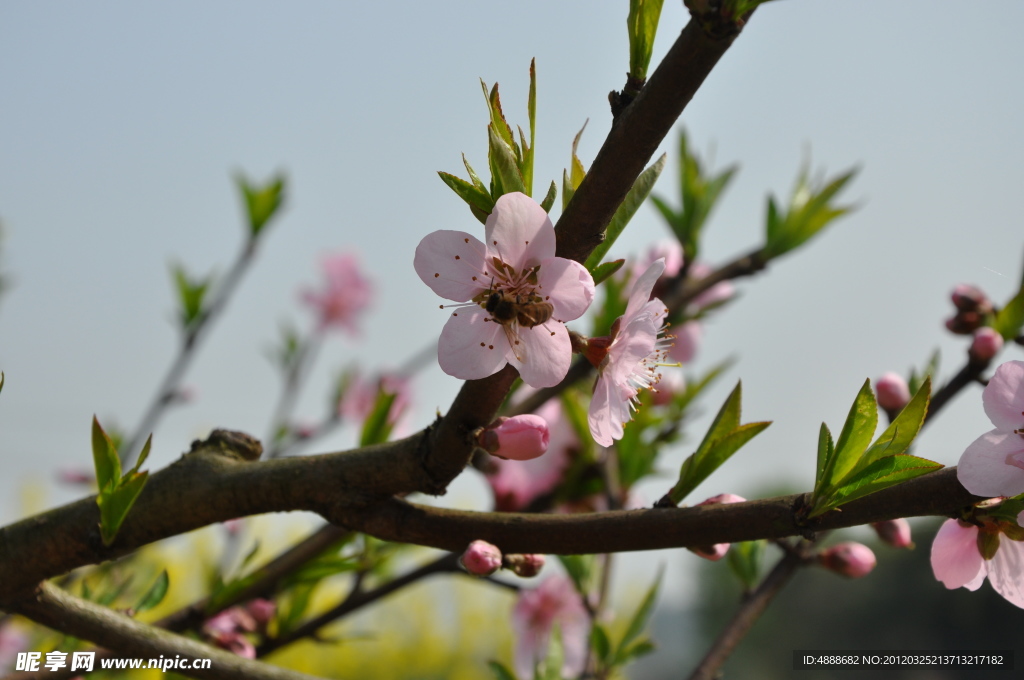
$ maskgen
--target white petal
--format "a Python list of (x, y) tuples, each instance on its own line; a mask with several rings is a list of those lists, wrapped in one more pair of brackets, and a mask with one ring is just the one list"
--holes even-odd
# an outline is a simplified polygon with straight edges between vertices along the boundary
[(598, 378), (588, 411), (588, 424), (594, 441), (603, 446), (611, 446), (614, 440), (622, 439), (624, 431), (624, 423), (630, 419), (629, 400), (634, 394), (632, 390), (617, 384), (603, 374)]
[(665, 269), (665, 259), (659, 259), (651, 264), (643, 274), (636, 281), (630, 294), (626, 311), (623, 317), (627, 320), (638, 314), (643, 306), (650, 300), (654, 285)]
[(505, 343), (508, 350), (506, 357), (509, 362), (518, 369), (524, 382), (535, 388), (552, 387), (564, 379), (570, 366), (572, 354), (571, 342), (564, 324), (550, 321), (533, 328), (517, 327), (517, 333), (522, 347), (517, 358), (508, 343)]
[(933, 541), (930, 559), (935, 578), (940, 581), (949, 589), (974, 585), (973, 590), (979, 586), (985, 575), (985, 561), (978, 551), (977, 542), (978, 528), (961, 526), (957, 520), (949, 519), (942, 524)]
[(414, 268), (422, 280), (436, 293), (444, 298), (460, 302), (466, 301), (488, 288), (490, 276), (484, 273), (485, 247), (478, 239), (464, 232), (449, 230), (439, 230), (425, 236), (417, 246), (414, 259)]
[(519, 192), (514, 192), (499, 197), (485, 224), (486, 245), (489, 254), (499, 257), (505, 263), (520, 271), (540, 264), (542, 260), (554, 256), (556, 243), (554, 228), (547, 213), (531, 198)]
[(1024, 377), (1024, 361), (1008, 361), (998, 367), (983, 392), (984, 410), (998, 430), (1012, 430), (1024, 427)]
[(1024, 546), (1019, 542), (1011, 540), (1004, 535), (1000, 541), (1000, 546), (994, 557), (989, 563), (989, 580), (994, 589), (1007, 600), (1018, 607), (1024, 608)]
[(544, 260), (538, 273), (538, 294), (553, 305), (553, 317), (560, 321), (569, 321), (579, 318), (587, 309), (594, 299), (595, 287), (592, 276), (581, 263), (558, 257), (551, 257)]
[(975, 440), (963, 453), (958, 464), (957, 476), (961, 484), (972, 494), (988, 497), (1003, 496), (1012, 496), (1024, 493), (1024, 470), (1007, 462), (1007, 457), (1024, 452), (1024, 440), (1019, 435), (993, 430)]
[(451, 315), (442, 332), (438, 343), (438, 360), (442, 370), (454, 377), (465, 380), (479, 379), (494, 374), (506, 365), (505, 354), (507, 345), (501, 326), (489, 320), (489, 314), (478, 307), (469, 307), (460, 309)]

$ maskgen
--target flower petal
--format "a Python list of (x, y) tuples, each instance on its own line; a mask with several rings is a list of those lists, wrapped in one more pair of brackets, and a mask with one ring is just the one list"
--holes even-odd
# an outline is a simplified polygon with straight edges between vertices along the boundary
[(577, 319), (584, 313), (593, 301), (595, 293), (595, 286), (591, 275), (582, 264), (565, 258), (551, 257), (543, 260), (538, 275), (538, 293), (553, 305), (553, 317), (559, 321), (568, 321)]
[(497, 256), (505, 263), (520, 271), (540, 264), (542, 260), (554, 256), (556, 244), (554, 228), (548, 215), (533, 199), (520, 192), (513, 192), (499, 197), (485, 224), (486, 243), (489, 255)]
[(1011, 431), (1024, 426), (1024, 376), (1024, 361), (1008, 361), (999, 366), (990, 380), (983, 393), (984, 410), (998, 430)]
[(454, 377), (465, 380), (479, 379), (494, 374), (506, 364), (505, 354), (508, 344), (504, 337), (501, 326), (489, 320), (489, 314), (478, 307), (467, 307), (452, 314), (442, 331), (438, 344), (438, 361), (443, 371)]
[(630, 294), (626, 310), (623, 316), (625, 322), (632, 317), (639, 313), (644, 305), (649, 301), (655, 284), (665, 269), (665, 259), (659, 259), (652, 263), (636, 281)]
[(507, 348), (506, 360), (518, 369), (524, 382), (535, 388), (551, 387), (564, 380), (571, 362), (572, 350), (568, 332), (564, 324), (551, 321), (533, 328), (515, 327), (520, 344), (515, 350), (507, 341), (503, 343)]
[(1008, 458), (1017, 454), (1024, 454), (1024, 439), (1015, 434), (993, 430), (975, 440), (963, 453), (958, 464), (957, 475), (961, 484), (972, 494), (988, 497), (1003, 496), (1013, 496), (1024, 492), (1024, 470), (1008, 462)]
[(414, 268), (421, 279), (439, 296), (458, 302), (466, 301), (488, 288), (491, 276), (485, 273), (485, 263), (486, 249), (483, 243), (471, 235), (460, 231), (439, 230), (425, 236), (417, 246), (414, 259)]
[(1019, 542), (1011, 540), (1005, 535), (1001, 537), (999, 549), (988, 565), (988, 577), (993, 588), (1004, 598), (1018, 607), (1024, 608), (1024, 546)]
[(630, 419), (629, 401), (636, 394), (632, 389), (616, 383), (603, 373), (597, 381), (588, 412), (588, 422), (592, 437), (599, 444), (603, 446), (611, 446), (614, 440), (621, 439), (624, 431), (624, 423)]
[(962, 526), (957, 520), (949, 519), (944, 522), (938, 531), (932, 544), (931, 563), (935, 578), (940, 581), (949, 589), (974, 585), (974, 589), (978, 588), (985, 573), (985, 561), (978, 551), (977, 542), (978, 528), (971, 526)]
[(657, 344), (657, 336), (662, 324), (662, 317), (655, 315), (665, 309), (660, 301), (651, 301), (633, 318), (622, 317), (626, 322), (620, 329), (609, 350), (607, 363), (601, 370), (617, 383), (624, 384), (640, 363), (654, 352)]

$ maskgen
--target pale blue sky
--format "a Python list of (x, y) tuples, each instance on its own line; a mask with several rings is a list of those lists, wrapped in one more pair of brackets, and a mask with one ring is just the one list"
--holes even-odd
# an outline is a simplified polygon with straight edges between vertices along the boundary
[[(393, 368), (438, 334), (447, 316), (410, 266), (415, 245), (428, 230), (479, 228), (467, 209), (436, 177), (437, 169), (461, 173), (460, 152), (485, 169), (485, 109), (477, 79), (499, 81), (509, 122), (524, 125), (528, 64), (538, 58), (537, 187), (561, 175), (574, 133), (590, 118), (579, 153), (588, 166), (610, 124), (606, 93), (622, 86), (627, 68), (626, 2), (415, 3), (411, 2), (28, 3), (5, 1), (0, 8), (0, 213), (6, 232), (0, 264), (16, 284), (0, 301), (0, 367), (8, 376), (0, 402), (0, 521), (20, 515), (24, 482), (44, 482), (52, 503), (75, 496), (55, 489), (48, 476), (57, 466), (89, 466), (89, 418), (134, 425), (176, 348), (167, 264), (181, 260), (194, 272), (226, 269), (242, 236), (240, 210), (229, 176), (239, 170), (261, 179), (282, 168), (291, 181), (287, 208), (262, 245), (260, 256), (187, 378), (201, 398), (166, 418), (155, 434), (152, 468), (169, 463), (209, 426), (230, 427), (263, 436), (279, 383), (264, 354), (282, 320), (311, 323), (296, 303), (299, 286), (318, 282), (318, 254), (347, 248), (359, 252), (377, 284), (377, 299), (359, 342), (337, 336), (326, 346), (300, 412), (319, 416), (330, 374), (345, 361)], [(864, 378), (922, 363), (935, 346), (943, 348), (945, 378), (960, 364), (965, 343), (944, 333), (948, 291), (958, 282), (974, 282), (1004, 301), (1018, 282), (1024, 254), (1020, 120), (1023, 4), (1002, 0), (969, 9), (954, 1), (781, 0), (762, 7), (682, 116), (698, 149), (713, 150), (717, 166), (739, 161), (742, 170), (707, 229), (707, 260), (721, 262), (760, 243), (766, 193), (787, 194), (804, 153), (833, 173), (856, 164), (863, 169), (846, 196), (862, 207), (819, 240), (740, 285), (741, 300), (709, 323), (697, 370), (732, 355), (740, 361), (706, 403), (712, 414), (738, 377), (744, 381), (746, 419), (777, 422), (694, 494), (757, 493), (768, 483), (810, 487), (818, 424), (825, 419), (836, 431)], [(976, 389), (962, 396), (922, 438), (917, 453), (950, 465), (987, 424)], [(432, 365), (417, 381), (416, 428), (446, 408), (460, 384)], [(626, 256), (669, 234), (645, 206), (614, 251)], [(686, 20), (679, 2), (666, 2), (655, 52), (657, 62)], [(675, 202), (674, 135), (664, 146), (672, 160), (656, 191)], [(467, 503), (478, 497), (479, 479), (460, 480), (445, 502)], [(664, 466), (675, 467), (693, 444), (677, 449)], [(671, 482), (645, 486), (653, 501)], [(320, 450), (350, 442), (344, 432)]]

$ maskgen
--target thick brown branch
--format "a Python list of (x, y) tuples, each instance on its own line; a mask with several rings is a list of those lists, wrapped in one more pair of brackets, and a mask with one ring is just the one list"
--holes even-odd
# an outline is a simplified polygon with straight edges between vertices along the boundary
[(192, 677), (220, 680), (314, 680), (312, 676), (250, 660), (141, 623), (125, 615), (70, 595), (49, 583), (42, 583), (34, 597), (17, 604), (13, 610), (32, 620), (61, 632), (96, 643), (125, 657), (151, 659), (180, 657), (187, 662), (209, 658), (212, 662), (210, 669), (176, 668), (175, 672)]

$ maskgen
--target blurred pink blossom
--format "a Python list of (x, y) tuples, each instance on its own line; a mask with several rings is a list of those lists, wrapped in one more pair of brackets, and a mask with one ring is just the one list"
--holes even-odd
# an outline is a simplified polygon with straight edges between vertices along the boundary
[(1024, 608), (1024, 544), (1010, 540), (1004, 535), (1000, 537), (998, 548), (990, 560), (985, 560), (978, 547), (979, 528), (963, 521), (948, 519), (942, 525), (936, 535), (932, 545), (931, 560), (934, 576), (949, 589), (963, 587), (973, 591), (978, 589), (987, 576), (994, 590), (1014, 605)]
[(570, 452), (579, 449), (580, 443), (573, 429), (562, 412), (561, 402), (552, 398), (536, 411), (549, 425), (549, 437), (547, 454), (525, 461), (510, 461), (495, 459), (489, 461), (491, 470), (484, 474), (494, 494), (496, 511), (514, 511), (523, 509), (536, 498), (554, 490), (562, 480), (565, 472), (570, 463)]
[(669, 350), (669, 357), (673, 360), (685, 364), (693, 360), (697, 352), (703, 333), (703, 328), (701, 323), (697, 321), (688, 321), (680, 325), (672, 328), (670, 333), (674, 336), (673, 343)]
[(480, 442), (483, 447), (494, 456), (508, 460), (527, 461), (543, 455), (548, 449), (550, 437), (548, 423), (543, 417), (533, 414), (521, 414), (510, 418), (504, 417), (499, 418), (496, 424), (481, 433)]
[(911, 399), (908, 383), (899, 374), (888, 372), (876, 379), (875, 384), (878, 405), (888, 412), (899, 412)]
[(871, 526), (883, 542), (895, 548), (913, 548), (911, 529), (909, 523), (906, 519), (900, 518), (901, 519), (889, 520), (872, 523)]
[(532, 677), (535, 664), (545, 659), (553, 627), (557, 624), (560, 631), (564, 655), (562, 675), (576, 677), (584, 670), (590, 625), (590, 620), (581, 598), (574, 585), (568, 578), (560, 575), (552, 575), (546, 579), (535, 589), (521, 591), (512, 613), (512, 625), (517, 637), (514, 659), (515, 672), (522, 678)]
[(358, 335), (357, 318), (370, 303), (372, 296), (372, 284), (362, 272), (357, 258), (353, 255), (344, 253), (325, 256), (321, 263), (325, 278), (325, 286), (319, 290), (305, 289), (301, 294), (301, 299), (318, 313), (320, 328), (338, 327), (353, 335)]
[[(726, 555), (731, 544), (729, 543), (721, 543), (710, 546), (689, 548), (690, 550), (699, 556), (712, 561), (717, 561)], [(733, 494), (728, 493), (717, 495), (697, 504), (699, 506), (718, 504), (724, 504), (745, 502), (746, 498)]]
[[(591, 274), (578, 262), (555, 256), (555, 231), (545, 210), (527, 195), (516, 192), (500, 196), (485, 223), (485, 242), (461, 231), (443, 230), (426, 235), (415, 250), (414, 267), (423, 282), (441, 297), (464, 303), (447, 320), (438, 343), (438, 361), (443, 371), (459, 379), (479, 379), (492, 375), (509, 363), (518, 369), (523, 381), (536, 388), (554, 386), (566, 376), (571, 360), (571, 343), (564, 322), (579, 318), (593, 301), (595, 289)], [(548, 318), (541, 323), (524, 324), (519, 313), (504, 323), (497, 322), (488, 307), (503, 300), (547, 306)]]
[(597, 366), (599, 373), (589, 408), (588, 421), (591, 433), (595, 441), (602, 446), (612, 446), (613, 440), (622, 439), (625, 423), (631, 419), (639, 390), (653, 387), (660, 379), (659, 364), (666, 358), (669, 341), (662, 337), (667, 309), (660, 299), (650, 297), (654, 285), (664, 270), (664, 260), (657, 260), (635, 281), (624, 315), (613, 324), (610, 343), (607, 347), (607, 353)]
[(825, 568), (849, 578), (861, 578), (870, 573), (876, 565), (876, 558), (873, 552), (868, 547), (856, 542), (842, 542), (823, 551), (818, 555), (819, 563)]
[(972, 494), (988, 497), (1012, 496), (1024, 493), (1024, 361), (1010, 361), (999, 366), (982, 393), (984, 410), (996, 428), (976, 439), (965, 451), (960, 458), (957, 474), (959, 481)]
[(73, 467), (60, 467), (55, 474), (58, 482), (72, 486), (94, 486), (96, 483), (96, 477), (94, 472), (85, 468)]
[(525, 578), (531, 578), (537, 576), (542, 570), (546, 562), (545, 556), (541, 554), (511, 554), (505, 556), (506, 567), (510, 569), (518, 576)]
[(12, 670), (18, 653), (27, 651), (29, 642), (29, 636), (20, 628), (15, 626), (9, 620), (5, 623), (0, 623), (0, 671)]
[(368, 379), (358, 375), (354, 377), (343, 395), (339, 404), (339, 414), (344, 418), (357, 422), (362, 422), (371, 414), (380, 391), (396, 395), (388, 416), (388, 423), (394, 425), (405, 414), (412, 401), (411, 381), (405, 377), (386, 373), (377, 378)]
[(458, 560), (467, 573), (474, 576), (482, 577), (489, 576), (502, 567), (502, 553), (497, 547), (483, 540), (474, 540), (466, 549)]
[[(689, 306), (693, 310), (698, 311), (708, 307), (731, 299), (735, 294), (735, 288), (730, 281), (722, 281), (713, 285), (693, 299)], [(698, 280), (705, 278), (713, 273), (714, 269), (708, 264), (701, 262), (695, 262), (691, 265), (688, 275), (691, 279)]]

